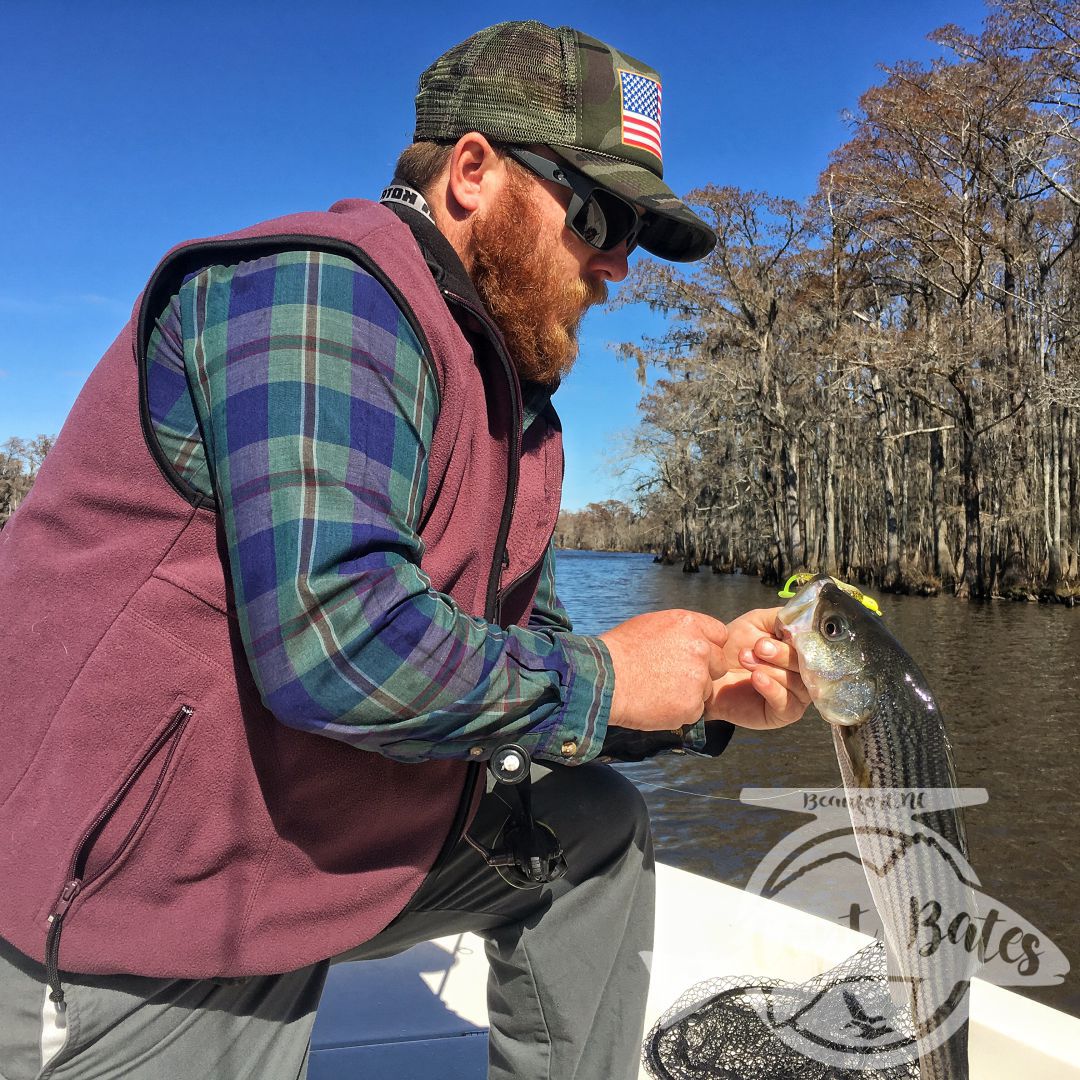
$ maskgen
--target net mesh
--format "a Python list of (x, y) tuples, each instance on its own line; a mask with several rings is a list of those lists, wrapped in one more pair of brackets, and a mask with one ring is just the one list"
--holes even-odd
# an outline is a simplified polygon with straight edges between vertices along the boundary
[(643, 1046), (643, 1062), (649, 1075), (657, 1080), (863, 1080), (919, 1080), (918, 1062), (876, 1053), (872, 1043), (875, 1033), (887, 1034), (890, 1044), (911, 1043), (911, 1022), (906, 1009), (896, 1006), (889, 991), (884, 945), (876, 941), (837, 966), (801, 984), (747, 977), (709, 979), (690, 988), (670, 1007), (650, 1031)]

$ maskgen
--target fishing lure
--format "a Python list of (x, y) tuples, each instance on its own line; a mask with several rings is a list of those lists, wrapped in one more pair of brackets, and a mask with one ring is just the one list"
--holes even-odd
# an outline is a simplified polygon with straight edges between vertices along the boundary
[[(882, 612), (876, 600), (860, 591), (855, 587), (830, 575), (831, 580), (842, 590), (853, 597), (874, 613), (881, 616)], [(803, 586), (820, 575), (812, 573), (803, 572), (792, 575), (786, 582), (783, 590), (778, 593), (779, 597), (787, 599), (792, 597), (797, 593), (791, 588), (793, 584), (798, 587)]]

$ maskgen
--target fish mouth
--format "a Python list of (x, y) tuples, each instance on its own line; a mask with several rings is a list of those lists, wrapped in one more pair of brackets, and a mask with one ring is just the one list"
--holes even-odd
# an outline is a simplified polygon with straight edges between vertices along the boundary
[(828, 656), (823, 656), (821, 645), (815, 626), (821, 591), (832, 580), (825, 575), (812, 580), (800, 589), (777, 614), (774, 630), (776, 636), (790, 645), (796, 652), (800, 675), (811, 699), (824, 719), (830, 724), (846, 726), (853, 722), (843, 717), (831, 706), (837, 690), (835, 677), (829, 671)]
[(809, 628), (810, 621), (822, 587), (830, 579), (822, 577), (809, 582), (777, 613), (776, 628), (778, 636), (787, 641), (792, 641), (797, 634)]

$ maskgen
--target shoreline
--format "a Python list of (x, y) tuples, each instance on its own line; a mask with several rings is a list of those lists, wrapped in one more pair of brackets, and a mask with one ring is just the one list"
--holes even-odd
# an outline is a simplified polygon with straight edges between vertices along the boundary
[[(1019, 583), (985, 597), (963, 597), (957, 595), (939, 581), (923, 577), (909, 582), (901, 581), (891, 587), (883, 586), (879, 577), (864, 572), (852, 576), (851, 584), (870, 589), (879, 594), (924, 597), (945, 596), (971, 603), (1026, 603), (1058, 605), (1070, 608), (1080, 606), (1080, 585), (1061, 585), (1053, 589)], [(556, 550), (570, 552), (576, 551), (596, 555), (638, 555), (651, 557), (653, 564), (661, 566), (678, 566), (678, 558), (651, 550), (604, 548), (569, 548), (556, 545)], [(707, 562), (703, 562), (690, 568), (683, 568), (683, 573), (692, 574), (707, 572), (717, 576), (742, 576), (756, 579), (765, 586), (784, 584), (779, 577), (744, 571), (739, 568), (718, 568)]]

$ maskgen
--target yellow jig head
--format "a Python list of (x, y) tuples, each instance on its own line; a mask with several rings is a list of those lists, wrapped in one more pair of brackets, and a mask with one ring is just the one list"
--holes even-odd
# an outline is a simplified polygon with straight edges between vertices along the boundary
[[(853, 586), (830, 575), (830, 579), (842, 590), (853, 597), (874, 613), (881, 616), (882, 612), (876, 600), (862, 592)], [(792, 575), (786, 582), (783, 589), (778, 595), (782, 598), (790, 598), (797, 595), (791, 586), (801, 587), (820, 575), (805, 572)]]

